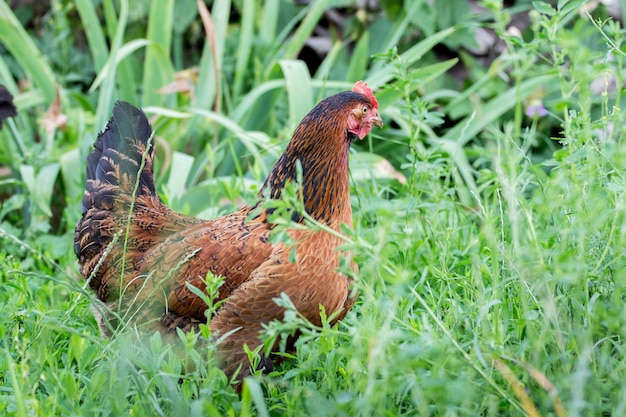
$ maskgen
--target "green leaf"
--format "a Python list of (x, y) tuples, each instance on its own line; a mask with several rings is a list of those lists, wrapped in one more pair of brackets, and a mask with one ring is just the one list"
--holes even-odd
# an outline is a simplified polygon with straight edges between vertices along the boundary
[(27, 165), (20, 165), (20, 171), (21, 177), (29, 192), (31, 200), (35, 203), (36, 207), (46, 216), (51, 217), (52, 215), (50, 204), (54, 185), (60, 166), (57, 162), (42, 167), (35, 177), (35, 170), (33, 166)]
[(63, 178), (63, 182), (65, 190), (66, 199), (70, 201), (77, 201), (83, 194), (84, 190), (83, 175), (77, 175), (78, 173), (83, 171), (84, 167), (82, 164), (82, 160), (78, 147), (63, 154), (60, 158), (60, 165)]
[(536, 10), (543, 14), (545, 14), (549, 16), (552, 16), (556, 14), (556, 10), (550, 5), (544, 2), (540, 1), (533, 1), (532, 3)]
[(313, 106), (313, 94), (311, 84), (311, 79), (306, 65), (303, 61), (297, 60), (281, 60), (279, 63), (284, 75), (286, 83), (286, 87), (289, 99), (289, 105), (290, 123), (294, 128), (304, 116), (310, 111)]
[[(416, 69), (410, 73), (410, 78), (416, 81), (420, 85), (425, 85), (444, 74), (458, 62), (457, 57), (449, 60), (437, 63)], [(385, 108), (392, 105), (402, 98), (404, 93), (401, 88), (392, 88), (402, 83), (402, 79), (391, 84), (391, 88), (386, 88), (376, 94), (380, 107)]]
[[(256, 415), (263, 417), (268, 417), (269, 413), (264, 398), (263, 391), (259, 383), (256, 379), (250, 377), (245, 379), (243, 391), (244, 391), (244, 395), (248, 400), (248, 401), (241, 401), (249, 404), (249, 398), (251, 399), (255, 406), (256, 410)], [(242, 411), (241, 415), (247, 414)]]
[(558, 4), (557, 5), (557, 9), (561, 15), (564, 15), (569, 13), (574, 10), (578, 10), (587, 0), (559, 0)]
[(410, 75), (411, 79), (419, 79), (421, 84), (426, 84), (437, 78), (445, 73), (455, 65), (457, 64), (459, 58), (455, 58), (425, 66), (417, 69), (411, 72)]
[(68, 347), (68, 358), (70, 362), (75, 361), (79, 369), (81, 369), (81, 361), (84, 351), (86, 347), (86, 340), (79, 335), (75, 333), (71, 335), (70, 340)]
[(187, 179), (195, 159), (194, 157), (178, 152), (173, 153), (170, 173), (167, 184), (170, 199), (180, 198), (182, 196), (186, 186)]
[(572, 2), (571, 0), (558, 0), (557, 5), (557, 10), (561, 11), (563, 7), (569, 3), (573, 3)]
[(20, 381), (22, 381), (23, 377), (18, 375), (18, 371), (16, 368), (16, 364), (10, 351), (5, 349), (5, 365), (8, 369), (5, 375), (8, 374), (12, 389), (12, 396), (16, 399), (14, 400), (16, 411), (16, 415), (19, 417), (25, 417), (29, 415), (27, 411), (26, 404), (27, 402)]

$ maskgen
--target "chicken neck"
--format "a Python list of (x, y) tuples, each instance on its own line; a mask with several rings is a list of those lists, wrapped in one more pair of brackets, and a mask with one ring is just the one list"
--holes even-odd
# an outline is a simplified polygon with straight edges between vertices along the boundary
[(338, 230), (340, 223), (352, 224), (352, 214), (349, 191), (348, 159), (349, 147), (355, 136), (345, 130), (338, 129), (334, 132), (324, 132), (313, 141), (304, 137), (315, 132), (309, 132), (304, 122), (296, 130), (293, 138), (269, 175), (263, 187), (263, 191), (270, 187), (269, 195), (273, 199), (279, 199), (287, 182), (297, 180), (297, 164), (299, 160), (302, 170), (302, 178), (301, 191), (305, 209), (308, 214), (318, 221)]

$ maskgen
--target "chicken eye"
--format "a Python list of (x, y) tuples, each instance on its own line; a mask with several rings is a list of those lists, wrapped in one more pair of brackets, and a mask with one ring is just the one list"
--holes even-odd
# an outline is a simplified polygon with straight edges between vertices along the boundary
[(363, 114), (367, 113), (368, 109), (367, 105), (366, 107), (365, 105), (362, 110)]

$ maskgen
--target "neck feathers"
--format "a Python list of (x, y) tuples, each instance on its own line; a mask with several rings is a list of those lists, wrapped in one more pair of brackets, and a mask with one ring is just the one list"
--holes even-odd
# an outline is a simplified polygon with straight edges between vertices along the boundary
[(342, 112), (336, 111), (328, 99), (323, 101), (306, 116), (297, 128), (292, 139), (265, 182), (262, 193), (269, 187), (269, 196), (273, 199), (278, 199), (287, 182), (297, 180), (297, 160), (302, 166), (302, 196), (307, 213), (317, 220), (337, 229), (342, 222), (351, 225), (352, 219), (349, 190), (348, 157), (350, 143), (354, 138), (354, 134), (348, 133), (346, 118)]

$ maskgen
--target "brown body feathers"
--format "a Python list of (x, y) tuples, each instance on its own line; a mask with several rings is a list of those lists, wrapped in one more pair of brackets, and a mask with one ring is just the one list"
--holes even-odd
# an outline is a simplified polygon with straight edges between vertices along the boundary
[[(268, 238), (272, 225), (267, 222), (267, 213), (247, 206), (230, 215), (212, 220), (201, 220), (177, 213), (164, 206), (154, 188), (152, 131), (144, 112), (126, 103), (119, 101), (105, 130), (100, 134), (88, 159), (86, 188), (82, 203), (82, 217), (76, 226), (75, 249), (83, 275), (97, 295), (115, 313), (106, 317), (109, 327), (119, 326), (118, 316), (125, 322), (169, 335), (179, 328), (187, 331), (206, 321), (207, 304), (189, 288), (189, 284), (204, 291), (207, 273), (224, 278), (216, 301), (225, 300), (208, 320), (213, 335), (227, 335), (218, 347), (225, 372), (230, 376), (242, 365), (242, 375), (249, 374), (249, 363), (243, 348), (245, 343), (252, 351), (262, 343), (258, 337), (263, 325), (274, 319), (282, 319), (284, 310), (272, 300), (286, 293), (302, 315), (313, 323), (320, 324), (319, 305), (323, 306), (328, 315), (341, 311), (336, 320), (345, 316), (355, 300), (350, 297), (350, 279), (338, 272), (341, 238), (323, 231), (291, 230), (289, 235), (296, 242), (295, 263), (290, 258), (291, 248), (283, 244), (272, 244)], [(338, 232), (342, 223), (352, 226), (348, 176), (348, 152), (351, 141), (365, 136), (373, 125), (382, 126), (375, 99), (365, 84), (358, 82), (353, 91), (340, 93), (323, 100), (299, 124), (289, 144), (264, 183), (262, 192), (278, 199), (285, 185), (296, 178), (297, 160), (302, 168), (302, 196), (305, 209), (312, 217)], [(270, 367), (270, 361), (264, 361), (263, 366)]]

